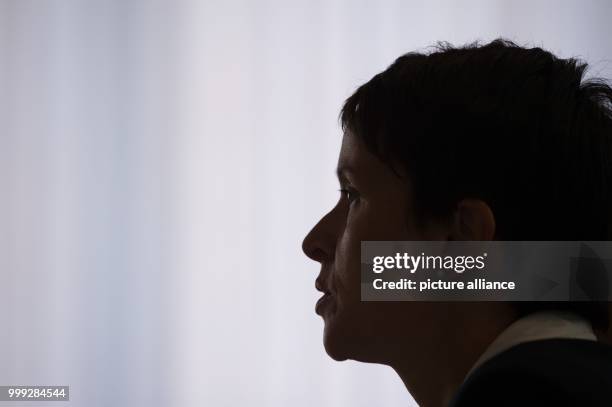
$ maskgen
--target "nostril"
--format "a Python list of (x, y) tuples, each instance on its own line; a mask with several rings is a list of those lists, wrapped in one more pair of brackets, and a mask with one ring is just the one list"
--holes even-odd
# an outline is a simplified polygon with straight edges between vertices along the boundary
[(312, 239), (311, 240), (309, 235), (304, 240), (302, 244), (302, 250), (307, 256), (313, 260), (317, 261), (321, 258), (322, 252), (319, 245)]
[(304, 239), (302, 243), (302, 251), (311, 259), (320, 263), (328, 260), (333, 256), (335, 237), (329, 233), (324, 233), (317, 225), (312, 229)]
[(326, 256), (326, 255), (325, 251), (320, 248), (316, 247), (306, 254), (312, 259), (316, 261), (321, 262), (325, 260)]

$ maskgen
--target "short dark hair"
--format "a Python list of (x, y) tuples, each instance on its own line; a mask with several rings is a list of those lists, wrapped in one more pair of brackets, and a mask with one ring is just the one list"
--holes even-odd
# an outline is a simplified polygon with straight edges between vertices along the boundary
[[(502, 38), (484, 45), (474, 43), (459, 48), (440, 42), (428, 53), (408, 53), (396, 59), (393, 64), (357, 89), (345, 102), (340, 115), (343, 130), (352, 132), (362, 139), (369, 150), (391, 166), (400, 163), (410, 175), (417, 219), (448, 218), (462, 198), (480, 198), (492, 208), (496, 221), (496, 237), (500, 240), (612, 240), (612, 90), (604, 79), (585, 79), (587, 64), (574, 58), (562, 59), (541, 48), (525, 48)], [(595, 327), (607, 327), (607, 308), (590, 303), (572, 304), (533, 303), (517, 305), (519, 312), (526, 313), (545, 308), (568, 308), (587, 316)]]

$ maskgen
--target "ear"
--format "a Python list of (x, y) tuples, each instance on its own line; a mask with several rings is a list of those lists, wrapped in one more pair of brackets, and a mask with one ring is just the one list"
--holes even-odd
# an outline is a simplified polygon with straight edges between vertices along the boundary
[(496, 230), (495, 219), (492, 210), (484, 201), (476, 199), (464, 199), (458, 203), (454, 218), (454, 222), (451, 232), (450, 240), (469, 241), (484, 241), (493, 240), (495, 236), (495, 228)]

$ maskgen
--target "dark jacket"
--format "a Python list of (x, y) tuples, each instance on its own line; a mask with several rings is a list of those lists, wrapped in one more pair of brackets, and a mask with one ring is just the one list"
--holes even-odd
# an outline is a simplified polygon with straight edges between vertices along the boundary
[(548, 339), (519, 344), (491, 358), (473, 371), (458, 391), (450, 405), (454, 407), (479, 406), (599, 406), (612, 407), (612, 346), (593, 341), (578, 339)]

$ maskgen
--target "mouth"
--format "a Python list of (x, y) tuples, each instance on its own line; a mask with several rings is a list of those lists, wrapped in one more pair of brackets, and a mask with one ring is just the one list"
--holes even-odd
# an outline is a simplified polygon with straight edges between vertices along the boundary
[(328, 307), (331, 302), (333, 298), (331, 291), (329, 290), (321, 277), (318, 277), (315, 282), (315, 288), (319, 291), (323, 293), (323, 295), (317, 302), (315, 306), (315, 311), (317, 314), (322, 316), (324, 310)]

